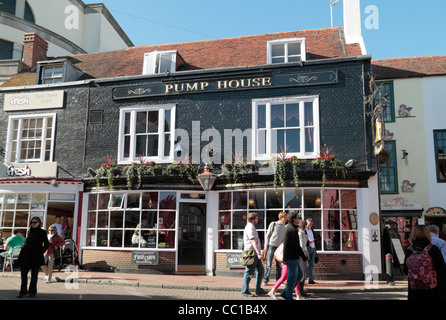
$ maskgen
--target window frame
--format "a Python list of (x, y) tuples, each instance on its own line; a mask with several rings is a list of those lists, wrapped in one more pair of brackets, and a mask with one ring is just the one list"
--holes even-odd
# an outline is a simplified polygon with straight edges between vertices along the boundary
[[(436, 171), (437, 183), (446, 183), (446, 173), (444, 178), (441, 177), (441, 173), (439, 161), (439, 156), (441, 155), (444, 157), (446, 156), (446, 152), (444, 149), (442, 154), (440, 154), (439, 154), (438, 137), (438, 133), (443, 133), (441, 134), (446, 135), (446, 129), (440, 129), (438, 130), (433, 130), (434, 146), (434, 150)], [(446, 163), (444, 166), (445, 172), (446, 170)]]
[[(159, 111), (158, 117), (158, 156), (151, 156), (143, 155), (147, 161), (154, 161), (160, 163), (171, 163), (174, 159), (174, 147), (175, 131), (176, 107), (175, 103), (170, 105), (163, 105), (143, 106), (123, 108), (120, 109), (119, 139), (118, 146), (118, 159), (117, 157), (118, 164), (130, 164), (140, 160), (140, 156), (136, 155), (136, 116), (138, 112), (142, 112)], [(170, 142), (170, 150), (168, 156), (164, 156), (164, 147), (165, 135), (164, 126), (160, 126), (159, 124), (164, 123), (165, 119), (165, 110), (170, 110), (171, 117), (170, 122), (170, 133), (171, 137)], [(125, 118), (127, 113), (130, 113), (130, 133), (126, 135), (130, 137), (130, 144), (129, 157), (124, 157), (125, 145), (125, 122), (126, 122)]]
[[(178, 192), (165, 190), (148, 190), (144, 191), (116, 191), (93, 193), (87, 194), (87, 200), (86, 223), (84, 227), (82, 240), (83, 246), (89, 249), (128, 250), (177, 251), (178, 247), (177, 239), (178, 235), (177, 222), (179, 218), (179, 211)], [(146, 232), (151, 234), (151, 238), (155, 240), (155, 246), (143, 246), (144, 241), (139, 240), (135, 243), (128, 244), (126, 240), (128, 236), (134, 234), (135, 230), (140, 234)], [(174, 207), (166, 208), (163, 201), (173, 194)], [(164, 220), (166, 216), (174, 217), (171, 225), (166, 226)], [(113, 240), (113, 233), (121, 234), (122, 237), (120, 243)], [(121, 196), (118, 207), (112, 204), (114, 196)], [(149, 217), (153, 217), (148, 224), (144, 226), (141, 225), (142, 221)], [(138, 202), (129, 203), (132, 197), (138, 198)], [(98, 243), (99, 234), (107, 236), (99, 239), (106, 241)], [(149, 203), (144, 203), (144, 198), (148, 196)], [(153, 195), (155, 200), (153, 205), (151, 201)], [(169, 240), (170, 244), (166, 246), (166, 240)], [(148, 242), (148, 238), (144, 237), (144, 240)], [(106, 201), (101, 204), (101, 199)]]
[[(380, 192), (383, 194), (399, 194), (398, 173), (398, 167), (396, 155), (396, 141), (392, 140), (388, 140), (390, 141), (385, 141), (385, 148), (390, 154), (389, 160), (385, 163), (381, 164), (379, 168), (380, 178)], [(389, 170), (393, 170), (394, 189), (389, 190), (383, 189), (383, 182), (382, 184), (383, 179), (389, 179), (390, 177), (384, 176), (383, 173), (388, 168), (386, 167), (390, 164)]]
[[(248, 212), (256, 212), (259, 217), (258, 223), (255, 227), (263, 244), (265, 240), (270, 223), (277, 221), (279, 212), (297, 212), (300, 220), (313, 218), (313, 230), (317, 239), (317, 251), (322, 252), (339, 254), (348, 253), (357, 253), (361, 251), (359, 243), (360, 239), (361, 222), (359, 218), (360, 212), (358, 208), (359, 196), (357, 188), (326, 188), (323, 193), (321, 188), (308, 187), (299, 189), (298, 195), (294, 188), (284, 188), (277, 192), (273, 189), (243, 189), (218, 191), (217, 220), (218, 225), (216, 229), (217, 242), (216, 252), (236, 252), (241, 251), (243, 247), (237, 240), (242, 234), (247, 221), (244, 219)], [(340, 236), (338, 249), (328, 248), (327, 243), (333, 233)], [(344, 235), (351, 235), (355, 235), (355, 246), (349, 246), (348, 241), (344, 241)], [(336, 219), (337, 227), (329, 223), (330, 219), (327, 219), (327, 214)], [(342, 225), (343, 217), (349, 217), (349, 224)], [(353, 205), (347, 205), (349, 197), (355, 200)], [(333, 195), (337, 195), (337, 199), (332, 199)], [(225, 194), (230, 196), (225, 198)]]
[(380, 94), (377, 95), (375, 99), (375, 104), (382, 103), (386, 105), (387, 106), (383, 111), (383, 118), (384, 122), (389, 123), (395, 122), (396, 120), (395, 113), (395, 109), (394, 102), (395, 104), (394, 93), (394, 86), (393, 81), (378, 81), (377, 83), (376, 81), (376, 86), (377, 90), (382, 84), (383, 86), (388, 85), (389, 87), (389, 97), (385, 100), (380, 100)]
[(177, 51), (175, 50), (171, 50), (167, 51), (157, 51), (146, 53), (144, 55), (143, 71), (142, 74), (145, 75), (158, 74), (166, 72), (160, 69), (161, 66), (160, 61), (164, 55), (171, 55), (170, 67), (169, 72), (171, 73), (176, 71), (176, 67)]
[[(278, 156), (280, 152), (271, 152), (272, 143), (271, 134), (271, 104), (294, 104), (299, 103), (299, 112), (300, 144), (300, 152), (287, 152), (287, 156), (295, 156), (302, 159), (313, 159), (318, 157), (320, 153), (320, 133), (319, 110), (319, 98), (318, 94), (313, 96), (302, 96), (260, 99), (256, 99), (252, 101), (252, 154), (253, 160), (263, 161), (267, 161), (274, 157)], [(306, 102), (313, 102), (313, 133), (314, 145), (313, 152), (310, 153), (305, 151), (305, 130), (301, 130), (310, 127), (305, 125), (304, 106)], [(265, 154), (260, 154), (258, 151), (258, 105), (266, 105), (266, 120), (265, 129), (266, 139)]]
[[(300, 44), (301, 53), (300, 54), (300, 61), (306, 61), (306, 51), (305, 38), (286, 38), (288, 39), (284, 39), (272, 40), (267, 42), (267, 64), (278, 64), (273, 62), (272, 49), (273, 45), (279, 45), (283, 44), (284, 46), (284, 62), (279, 62), (282, 63), (290, 63), (289, 60), (290, 56), (288, 53), (288, 48), (289, 44), (293, 44), (298, 43)], [(296, 62), (298, 61), (293, 61)]]
[[(62, 64), (53, 64), (45, 65), (41, 66), (39, 84), (49, 84), (60, 83), (64, 82), (65, 74), (65, 66), (62, 62)], [(53, 69), (52, 76), (50, 77), (44, 77), (46, 69), (47, 70), (49, 69)], [(54, 69), (60, 69), (61, 71), (60, 76), (54, 76)]]
[[(32, 162), (34, 163), (51, 162), (53, 161), (55, 144), (55, 138), (57, 114), (55, 113), (48, 113), (46, 114), (40, 114), (18, 115), (10, 116), (8, 122), (8, 128), (6, 150), (6, 158), (8, 162), (15, 163), (23, 163)], [(51, 118), (52, 120), (51, 137), (47, 139), (46, 121), (43, 121), (41, 131), (42, 129), (42, 135), (40, 139), (41, 144), (40, 159), (21, 159), (20, 156), (22, 149), (21, 149), (23, 125), (23, 121), (27, 119), (29, 120), (32, 119), (36, 120), (41, 119), (45, 120)], [(13, 124), (15, 120), (18, 120), (17, 135), (17, 144), (15, 152), (16, 155), (14, 159), (12, 159), (13, 135)], [(51, 140), (51, 143), (49, 160), (45, 160), (46, 144), (46, 140)], [(39, 141), (36, 138), (35, 141)]]

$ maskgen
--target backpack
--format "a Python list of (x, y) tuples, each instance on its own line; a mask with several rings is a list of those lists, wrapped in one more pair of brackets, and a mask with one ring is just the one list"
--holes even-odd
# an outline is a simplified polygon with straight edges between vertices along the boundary
[(421, 290), (432, 289), (437, 287), (437, 277), (436, 272), (434, 269), (433, 260), (430, 256), (428, 252), (432, 246), (431, 244), (420, 251), (416, 251), (411, 245), (408, 249), (414, 252), (407, 258), (406, 263), (408, 270), (408, 277), (410, 288), (416, 290)]

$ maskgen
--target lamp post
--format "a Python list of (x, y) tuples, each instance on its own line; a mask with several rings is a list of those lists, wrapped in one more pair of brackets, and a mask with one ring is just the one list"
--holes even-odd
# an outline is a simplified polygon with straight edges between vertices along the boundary
[(214, 184), (218, 177), (217, 175), (211, 173), (209, 167), (208, 163), (206, 163), (204, 168), (204, 172), (198, 175), (197, 178), (201, 185), (204, 191), (208, 191), (211, 190)]

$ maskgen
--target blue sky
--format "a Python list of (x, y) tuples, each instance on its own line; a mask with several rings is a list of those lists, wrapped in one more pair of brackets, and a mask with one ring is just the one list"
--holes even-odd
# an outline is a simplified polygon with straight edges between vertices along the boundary
[[(84, 1), (84, 3), (104, 3), (119, 24), (136, 46), (214, 39), (287, 31), (314, 29), (331, 27), (330, 0), (225, 0), (221, 1), (205, 0), (102, 0)], [(367, 51), (375, 59), (399, 57), (439, 55), (446, 54), (446, 20), (444, 16), (446, 9), (446, 0), (427, 0), (423, 1), (407, 0), (361, 0), (361, 9), (362, 31)], [(342, 0), (333, 5), (333, 23), (335, 27), (343, 25), (343, 17)]]

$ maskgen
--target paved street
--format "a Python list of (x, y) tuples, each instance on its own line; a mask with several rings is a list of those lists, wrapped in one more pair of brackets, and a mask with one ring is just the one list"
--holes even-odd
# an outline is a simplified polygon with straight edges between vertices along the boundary
[[(159, 288), (142, 284), (135, 286), (127, 283), (105, 284), (99, 284), (79, 282), (75, 284), (62, 282), (54, 282), (48, 285), (39, 277), (38, 288), (38, 294), (32, 299), (39, 300), (230, 300), (251, 301), (272, 300), (269, 296), (243, 297), (239, 292), (231, 290), (199, 290)], [(407, 292), (400, 292), (323, 292), (311, 294), (310, 300), (403, 300), (407, 299)], [(20, 277), (5, 277), (0, 279), (0, 300), (15, 300), (20, 286)], [(29, 300), (32, 298), (22, 298), (22, 300)]]

